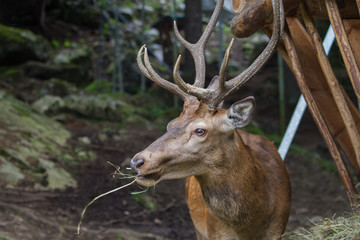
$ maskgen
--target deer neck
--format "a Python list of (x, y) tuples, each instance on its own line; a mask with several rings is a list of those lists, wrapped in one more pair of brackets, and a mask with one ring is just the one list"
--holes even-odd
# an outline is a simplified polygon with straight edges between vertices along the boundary
[[(196, 177), (200, 184), (203, 196), (206, 204), (208, 208), (213, 214), (224, 222), (231, 226), (235, 226), (244, 225), (248, 218), (253, 215), (254, 208), (253, 206), (263, 197), (255, 193), (262, 192), (257, 189), (260, 185), (259, 182), (263, 180), (260, 167), (253, 161), (257, 161), (252, 156), (250, 150), (243, 142), (239, 133), (236, 130), (235, 140), (229, 152), (229, 148), (220, 155), (224, 158), (223, 164), (216, 166), (216, 171), (207, 173)], [(254, 194), (254, 196), (248, 196)]]

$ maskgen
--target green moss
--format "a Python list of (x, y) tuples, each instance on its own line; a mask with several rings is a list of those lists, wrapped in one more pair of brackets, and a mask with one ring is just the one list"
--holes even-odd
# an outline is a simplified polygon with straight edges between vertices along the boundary
[(62, 112), (68, 112), (91, 119), (103, 120), (116, 121), (120, 122), (126, 119), (131, 116), (138, 114), (141, 110), (138, 109), (124, 101), (120, 98), (103, 94), (101, 95), (87, 95), (83, 96), (79, 95), (70, 95), (64, 98), (53, 96), (45, 96), (34, 103), (33, 106), (37, 111), (41, 113), (54, 114), (58, 114)]
[(2, 75), (5, 77), (11, 77), (15, 75), (21, 74), (23, 72), (19, 69), (15, 68), (11, 68), (6, 70), (5, 71)]
[(27, 109), (24, 107), (20, 105), (14, 104), (12, 104), (12, 107), (17, 110), (20, 115), (22, 116), (26, 116), (26, 117), (30, 116), (30, 114), (28, 110), (29, 109)]
[(30, 41), (30, 42), (34, 42), (37, 40), (37, 36), (30, 31), (24, 29), (20, 29), (12, 27), (10, 27), (0, 24), (0, 39), (3, 39), (4, 42), (6, 38), (8, 42), (9, 41), (17, 42), (25, 44)]
[(15, 85), (25, 79), (24, 73), (21, 69), (17, 68), (6, 68), (4, 67), (0, 69), (0, 81), (3, 81), (12, 86), (13, 85)]
[(84, 90), (90, 93), (105, 93), (110, 91), (113, 84), (106, 80), (98, 79), (100, 80), (96, 80), (89, 84)]
[(22, 63), (26, 61), (31, 59), (42, 60), (46, 60), (48, 57), (48, 51), (50, 47), (49, 43), (41, 36), (35, 34), (28, 30), (10, 27), (0, 24), (0, 63), (3, 63), (7, 65), (12, 64)]
[(0, 156), (0, 172), (1, 180), (6, 182), (5, 186), (9, 187), (13, 187), (17, 185), (19, 181), (23, 180), (25, 177), (25, 176), (18, 167), (13, 164), (5, 159), (5, 158)]
[[(75, 187), (76, 186), (76, 182), (72, 176), (66, 171), (62, 168), (57, 167), (54, 163), (50, 161), (45, 159), (39, 158), (40, 166), (45, 169), (46, 169), (48, 185), (44, 188), (51, 189), (62, 189), (71, 186), (71, 187)], [(43, 188), (43, 187), (39, 185), (36, 186), (41, 189)]]
[(56, 54), (52, 60), (52, 62), (56, 64), (57, 65), (65, 65), (81, 63), (82, 61), (87, 60), (91, 58), (91, 53), (87, 47), (83, 46), (78, 46), (75, 48), (66, 48), (62, 49)]
[(3, 159), (2, 169), (8, 169), (8, 175), (0, 174), (0, 178), (10, 184), (17, 184), (19, 179), (29, 183), (33, 182), (38, 188), (45, 189), (63, 188), (67, 186), (75, 186), (76, 182), (68, 172), (60, 165), (48, 159), (60, 160), (66, 149), (67, 141), (71, 134), (58, 123), (34, 112), (26, 105), (4, 94), (0, 94), (0, 124), (2, 127), (0, 134), (0, 147), (1, 151), (0, 155)]

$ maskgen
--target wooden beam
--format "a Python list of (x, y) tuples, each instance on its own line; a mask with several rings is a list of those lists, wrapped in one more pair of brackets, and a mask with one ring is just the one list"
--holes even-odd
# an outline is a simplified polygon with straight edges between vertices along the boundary
[[(360, 182), (360, 169), (357, 163), (355, 153), (343, 122), (340, 116), (340, 113), (333, 98), (326, 81), (320, 65), (316, 56), (316, 53), (308, 33), (306, 31), (298, 18), (288, 18), (286, 19), (297, 53), (301, 67), (305, 76), (305, 80), (320, 111), (330, 131), (332, 136), (341, 147), (349, 160), (357, 178)], [(352, 103), (346, 94), (345, 99), (358, 128), (360, 128), (360, 116), (357, 108)], [(291, 60), (287, 54), (285, 48), (280, 45), (278, 49), (282, 55), (285, 61), (294, 73), (295, 73), (291, 66)], [(271, 35), (272, 28), (269, 26), (264, 29), (266, 33)]]
[[(232, 0), (234, 11), (238, 14), (231, 20), (231, 30), (234, 36), (241, 38), (250, 36), (250, 35), (259, 30), (266, 24), (272, 23), (273, 19), (271, 0)], [(301, 1), (305, 1), (309, 7), (310, 14), (315, 18), (320, 18), (327, 19), (328, 17), (324, 0), (281, 0), (283, 1), (285, 17), (301, 17), (301, 14), (299, 10), (299, 5)], [(343, 19), (360, 19), (358, 7), (354, 0), (342, 0), (338, 8)], [(360, 0), (356, 1), (360, 3)]]
[(315, 26), (314, 21), (312, 17), (309, 13), (307, 8), (304, 4), (300, 4), (300, 10), (303, 16), (304, 21), (310, 35), (314, 44), (316, 50), (316, 54), (320, 63), (321, 68), (324, 74), (330, 90), (345, 126), (355, 153), (355, 155), (358, 167), (360, 166), (360, 136), (354, 120), (345, 99), (341, 86), (335, 76), (324, 50), (320, 36)]
[(343, 19), (343, 22), (347, 37), (348, 37), (351, 47), (353, 53), (356, 61), (357, 66), (360, 67), (360, 23), (360, 19)]
[(300, 61), (296, 52), (294, 44), (291, 38), (288, 30), (284, 32), (283, 41), (285, 45), (288, 57), (291, 61), (291, 67), (293, 70), (298, 83), (298, 85), (307, 103), (309, 109), (312, 114), (320, 132), (325, 142), (329, 148), (329, 151), (334, 160), (339, 173), (346, 190), (350, 203), (352, 207), (357, 207), (360, 202), (358, 197), (358, 193), (354, 185), (351, 177), (338, 148), (332, 137), (330, 132), (311, 92), (305, 80), (305, 76), (301, 67)]
[[(348, 38), (343, 24), (337, 4), (335, 0), (325, 0), (326, 6), (329, 16), (337, 41), (339, 47), (346, 67), (348, 73), (356, 95), (359, 102), (360, 102), (360, 72), (357, 64)], [(360, 167), (360, 162), (359, 165)]]

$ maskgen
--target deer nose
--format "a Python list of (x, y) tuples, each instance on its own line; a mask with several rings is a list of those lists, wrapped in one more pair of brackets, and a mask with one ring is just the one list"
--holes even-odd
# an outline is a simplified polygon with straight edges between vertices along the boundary
[(138, 172), (144, 164), (145, 160), (141, 158), (137, 158), (133, 157), (135, 158), (131, 159), (130, 165), (133, 170)]

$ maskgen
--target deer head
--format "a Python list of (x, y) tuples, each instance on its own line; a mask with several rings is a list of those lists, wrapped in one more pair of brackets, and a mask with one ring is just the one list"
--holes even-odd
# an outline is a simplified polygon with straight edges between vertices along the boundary
[[(187, 42), (180, 34), (174, 21), (174, 26), (176, 37), (190, 52), (194, 58), (196, 73), (194, 85), (187, 84), (181, 77), (179, 69), (180, 68), (181, 54), (177, 60), (173, 71), (173, 75), (176, 85), (164, 79), (155, 71), (151, 65), (146, 47), (142, 45), (137, 56), (137, 62), (141, 71), (145, 76), (179, 97), (185, 102), (181, 115), (168, 124), (166, 133), (143, 151), (137, 154), (131, 161), (132, 168), (138, 172), (138, 183), (147, 186), (152, 186), (162, 180), (187, 177), (193, 175), (200, 175), (217, 165), (225, 164), (222, 155), (228, 155), (232, 153), (233, 149), (238, 148), (237, 143), (228, 139), (234, 139), (235, 129), (243, 127), (250, 122), (255, 106), (254, 97), (249, 97), (234, 104), (227, 110), (223, 109), (219, 106), (224, 98), (236, 90), (255, 75), (264, 65), (272, 55), (281, 36), (284, 23), (281, 3), (276, 0), (272, 0), (274, 12), (274, 23), (272, 36), (267, 46), (252, 64), (244, 71), (230, 80), (226, 80), (226, 71), (233, 42), (233, 39), (227, 49), (220, 69), (219, 76), (215, 76), (207, 88), (205, 88), (205, 47), (220, 15), (224, 0), (218, 0), (215, 9), (205, 30), (198, 42), (194, 44)], [(227, 146), (226, 151), (218, 146)]]

